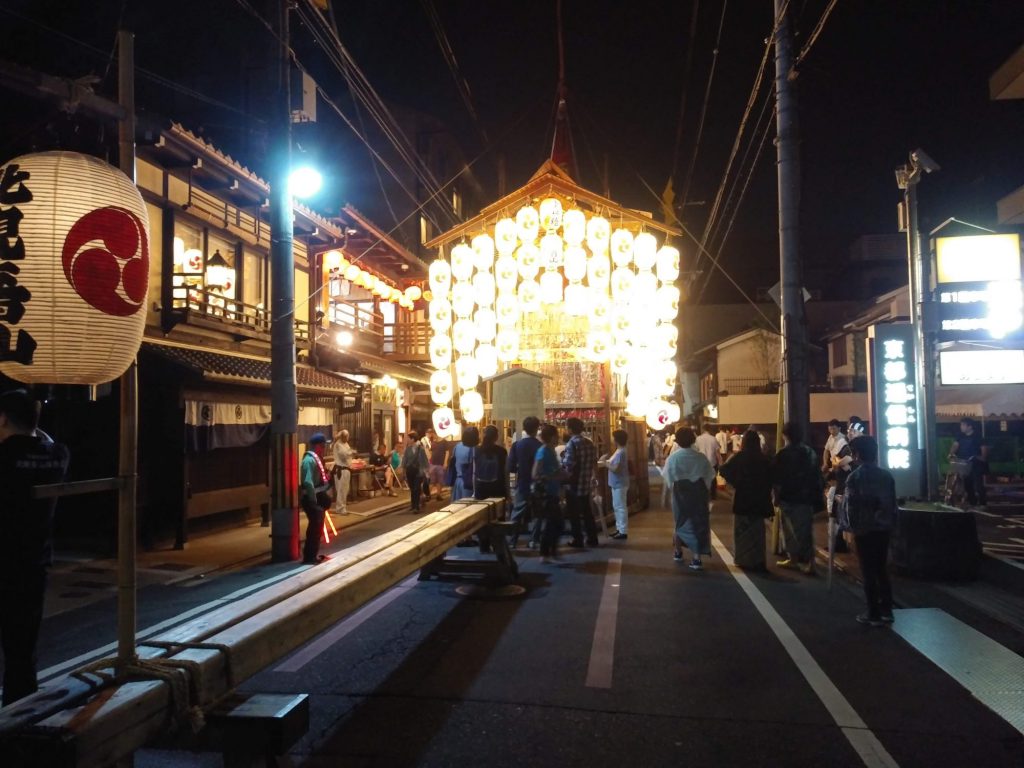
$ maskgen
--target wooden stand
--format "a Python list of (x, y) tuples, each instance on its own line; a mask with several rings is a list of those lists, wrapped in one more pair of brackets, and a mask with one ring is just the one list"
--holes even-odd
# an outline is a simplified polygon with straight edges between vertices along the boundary
[(257, 694), (237, 693), (229, 696), (207, 716), (212, 735), (223, 752), (225, 768), (261, 768), (279, 765), (279, 759), (285, 756), (292, 745), (307, 732), (309, 725), (309, 703), (307, 694)]
[(443, 555), (422, 566), (418, 580), (427, 580), (432, 577), (451, 576), (481, 579), (488, 587), (499, 587), (511, 584), (518, 578), (518, 567), (513, 553), (508, 545), (508, 537), (514, 533), (516, 525), (514, 522), (494, 522), (487, 523), (479, 532), (479, 550), (482, 555), (493, 551), (495, 560), (450, 558)]

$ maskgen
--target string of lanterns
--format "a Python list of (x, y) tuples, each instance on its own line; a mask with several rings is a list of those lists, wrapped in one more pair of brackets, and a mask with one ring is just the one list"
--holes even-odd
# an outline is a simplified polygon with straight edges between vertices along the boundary
[(412, 310), (416, 301), (420, 300), (423, 295), (421, 287), (417, 285), (411, 285), (403, 290), (392, 285), (379, 276), (346, 259), (340, 251), (336, 250), (326, 251), (323, 258), (324, 268), (330, 273), (336, 273), (353, 284), (364, 288), (381, 299), (395, 303), (407, 310)]
[(509, 364), (520, 360), (521, 332), (531, 315), (557, 306), (570, 317), (587, 318), (586, 346), (580, 356), (598, 364), (610, 362), (613, 373), (626, 378), (626, 413), (645, 417), (654, 429), (679, 420), (679, 407), (667, 399), (674, 391), (677, 373), (674, 358), (677, 340), (679, 253), (675, 247), (658, 243), (653, 234), (616, 228), (605, 218), (573, 207), (565, 211), (559, 197), (548, 197), (494, 223), (492, 233), (485, 232), (452, 247), (447, 262), (441, 254), (429, 267), (430, 300), (428, 305), (430, 326), (431, 398), (436, 407), (433, 420), (439, 436), (449, 433), (455, 421), (451, 405), (457, 391), (464, 420), (472, 423), (483, 419), (483, 401), (476, 389), (480, 379), (496, 375), (500, 363)]

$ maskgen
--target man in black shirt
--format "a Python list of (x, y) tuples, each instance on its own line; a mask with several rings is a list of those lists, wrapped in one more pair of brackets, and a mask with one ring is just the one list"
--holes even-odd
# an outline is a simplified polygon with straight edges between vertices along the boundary
[(5, 499), (0, 506), (0, 641), (4, 651), (3, 702), (4, 707), (38, 689), (36, 647), (42, 618), (47, 569), (52, 560), (52, 524), (56, 499), (32, 499), (32, 487), (63, 481), (68, 463), (68, 449), (37, 433), (38, 413), (36, 403), (26, 391), (16, 390), (0, 394), (0, 485)]
[(969, 505), (985, 507), (987, 500), (984, 478), (988, 471), (988, 447), (983, 438), (979, 433), (972, 419), (965, 418), (960, 421), (961, 435), (954, 443), (951, 448), (950, 455), (970, 462), (971, 468), (970, 475), (964, 478), (964, 487)]

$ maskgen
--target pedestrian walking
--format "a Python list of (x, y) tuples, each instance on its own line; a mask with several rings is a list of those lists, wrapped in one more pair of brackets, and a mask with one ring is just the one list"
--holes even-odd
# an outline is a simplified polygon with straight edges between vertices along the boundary
[(572, 417), (567, 420), (567, 427), (571, 435), (561, 456), (561, 464), (568, 477), (568, 484), (566, 490), (566, 512), (569, 518), (572, 532), (570, 546), (581, 549), (584, 545), (592, 547), (598, 545), (596, 526), (591, 507), (591, 494), (597, 458), (596, 448), (591, 440), (583, 435), (584, 423), (580, 418)]
[(891, 531), (895, 526), (897, 505), (894, 480), (890, 473), (878, 466), (878, 447), (873, 437), (861, 436), (852, 440), (851, 449), (861, 465), (848, 477), (844, 502), (840, 509), (845, 526), (853, 532), (858, 559), (861, 568), (867, 611), (856, 617), (858, 622), (872, 626), (882, 626), (894, 622), (891, 586), (887, 570), (887, 561)]
[(842, 501), (847, 478), (852, 470), (852, 453), (846, 438), (842, 431), (843, 423), (837, 419), (832, 419), (828, 425), (829, 437), (826, 441), (822, 456), (822, 471), (827, 484), (826, 499), (826, 507), (829, 517), (829, 532), (830, 552), (848, 552), (841, 530), (833, 530), (837, 507)]
[(710, 553), (709, 500), (709, 488), (715, 479), (716, 473), (710, 462), (704, 454), (694, 448), (696, 436), (691, 428), (683, 427), (676, 432), (675, 439), (678, 450), (669, 456), (666, 462), (664, 477), (672, 492), (672, 508), (674, 524), (673, 547), (674, 561), (681, 562), (683, 558), (682, 547), (687, 548), (693, 555), (688, 567), (692, 570), (701, 570), (703, 566), (701, 556)]
[(300, 504), (307, 518), (306, 536), (303, 551), (303, 564), (315, 564), (327, 558), (318, 554), (325, 520), (325, 510), (330, 507), (331, 501), (328, 493), (331, 486), (330, 478), (324, 466), (323, 457), (326, 446), (326, 436), (322, 433), (315, 433), (310, 439), (306, 450), (300, 462)]
[(543, 511), (543, 530), (540, 545), (541, 563), (558, 563), (558, 542), (564, 527), (560, 498), (563, 480), (568, 477), (561, 466), (555, 449), (558, 441), (558, 431), (553, 425), (547, 424), (540, 429), (541, 445), (536, 454), (532, 469), (533, 493)]
[(432, 443), (429, 455), (429, 478), (430, 494), (440, 499), (445, 485), (447, 460), (453, 446), (449, 439), (437, 439), (436, 433), (432, 439)]
[(718, 430), (715, 434), (715, 438), (719, 445), (720, 460), (720, 464), (724, 464), (729, 454), (729, 435), (724, 425), (720, 425)]
[(782, 512), (786, 557), (776, 563), (779, 567), (798, 569), (806, 575), (814, 575), (812, 520), (815, 512), (824, 510), (824, 487), (816, 456), (811, 448), (804, 443), (802, 430), (796, 422), (790, 422), (783, 427), (783, 434), (786, 444), (777, 454), (773, 462), (773, 483), (777, 502)]
[(450, 460), (451, 466), (448, 477), (452, 479), (451, 490), (451, 501), (457, 501), (461, 499), (473, 497), (474, 483), (473, 470), (475, 452), (480, 443), (478, 427), (473, 426), (463, 428), (461, 441), (455, 445)]
[[(704, 430), (696, 439), (695, 448), (705, 455), (716, 472), (722, 460), (720, 454), (718, 441), (715, 436), (715, 427), (711, 424), (707, 422), (704, 426)], [(717, 483), (712, 483), (709, 493), (712, 500), (717, 499)]]
[(32, 487), (64, 481), (69, 459), (68, 449), (37, 430), (39, 412), (36, 401), (25, 390), (13, 390), (0, 394), (0, 488), (4, 497), (0, 507), (0, 639), (4, 660), (2, 705), (6, 706), (38, 690), (36, 651), (42, 619), (48, 569), (52, 562), (52, 528), (56, 499), (32, 499)]
[(334, 463), (333, 470), (336, 491), (335, 500), (335, 510), (342, 515), (348, 514), (347, 507), (351, 478), (351, 462), (355, 453), (349, 442), (349, 431), (342, 428), (332, 446), (332, 451)]
[(432, 453), (433, 443), (436, 439), (436, 434), (432, 428), (427, 428), (424, 434), (420, 437), (419, 441), (428, 460), (421, 470), (422, 493), (426, 501), (431, 500), (431, 495), (429, 465), (429, 459)]
[(474, 454), (474, 497), (479, 500), (494, 498), (507, 499), (509, 495), (507, 467), (508, 455), (506, 450), (499, 440), (500, 434), (496, 425), (489, 425), (484, 428), (481, 444)]
[(405, 469), (406, 480), (409, 486), (411, 494), (411, 511), (418, 514), (421, 510), (421, 496), (424, 478), (428, 468), (428, 458), (417, 433), (414, 431), (407, 434), (408, 439), (402, 462)]
[(760, 449), (760, 441), (756, 432), (748, 431), (743, 436), (740, 451), (734, 454), (721, 468), (720, 474), (734, 490), (732, 511), (734, 515), (734, 562), (741, 568), (758, 571), (766, 571), (766, 555), (765, 519), (773, 516), (774, 510), (771, 497), (772, 491), (772, 471), (771, 462)]
[(973, 419), (965, 418), (960, 421), (961, 434), (951, 447), (949, 456), (970, 462), (970, 474), (964, 477), (964, 489), (969, 506), (984, 509), (987, 503), (987, 497), (985, 485), (985, 476), (988, 471), (988, 456), (989, 448), (986, 442), (979, 432)]
[(628, 491), (630, 486), (629, 463), (627, 449), (628, 434), (623, 430), (615, 430), (612, 434), (615, 450), (605, 463), (608, 470), (608, 479), (616, 528), (615, 532), (611, 534), (610, 538), (625, 541), (628, 537)]
[(521, 531), (533, 520), (533, 531), (530, 538), (531, 547), (539, 544), (542, 528), (542, 511), (533, 509), (532, 481), (533, 467), (537, 452), (542, 443), (536, 436), (540, 426), (538, 417), (529, 416), (523, 419), (523, 428), (525, 435), (515, 442), (508, 454), (507, 473), (515, 476), (515, 494), (511, 519), (514, 525), (513, 532), (510, 537), (510, 546), (516, 548)]

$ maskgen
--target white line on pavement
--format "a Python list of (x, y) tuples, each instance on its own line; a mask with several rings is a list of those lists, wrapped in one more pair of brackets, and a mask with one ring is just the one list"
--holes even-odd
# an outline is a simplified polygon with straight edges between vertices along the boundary
[(613, 667), (618, 604), (620, 591), (622, 558), (613, 558), (609, 560), (595, 627), (589, 665), (585, 685), (594, 688), (611, 688)]
[(713, 531), (711, 535), (714, 547), (736, 581), (773, 632), (859, 756), (867, 768), (899, 768), (896, 762), (816, 661), (807, 649), (760, 590), (754, 584), (748, 576), (735, 566), (732, 555)]
[[(292, 576), (307, 565), (300, 568), (293, 568), (254, 584), (248, 586), (222, 597), (193, 608), (137, 632), (136, 637), (137, 643), (154, 635), (196, 616), (216, 609)], [(41, 683), (56, 677), (65, 671), (102, 657), (117, 649), (117, 643), (111, 643), (39, 671), (39, 679)]]
[(418, 576), (414, 575), (365, 605), (353, 614), (336, 625), (330, 630), (295, 653), (281, 664), (274, 668), (274, 672), (296, 672), (309, 663), (399, 597), (403, 595), (417, 583)]

